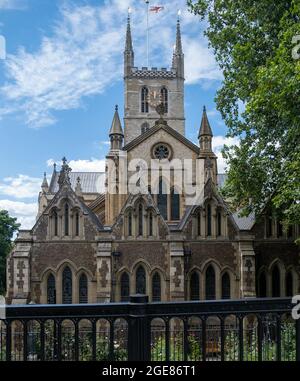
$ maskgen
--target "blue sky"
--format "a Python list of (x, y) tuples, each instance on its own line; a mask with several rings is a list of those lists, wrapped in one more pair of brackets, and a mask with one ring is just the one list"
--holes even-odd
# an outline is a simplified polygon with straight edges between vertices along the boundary
[[(37, 206), (36, 202), (44, 170), (50, 177), (53, 161), (59, 162), (65, 154), (73, 170), (98, 171), (104, 170), (104, 160), (108, 147), (107, 141), (115, 104), (119, 104), (120, 113), (123, 117), (123, 50), (128, 6), (131, 7), (133, 41), (137, 66), (146, 66), (145, 22), (146, 10), (144, 0), (0, 0), (0, 35), (5, 36), (7, 57), (0, 62), (0, 208), (6, 209), (22, 223), (22, 228), (30, 228), (34, 222)], [(218, 156), (223, 144), (232, 142), (225, 138), (226, 129), (215, 107), (214, 99), (216, 91), (220, 87), (222, 78), (203, 33), (204, 24), (186, 10), (185, 0), (162, 0), (157, 2), (153, 0), (151, 5), (164, 5), (164, 10), (158, 14), (150, 14), (150, 66), (170, 67), (175, 37), (177, 10), (182, 9), (181, 20), (186, 70), (185, 107), (186, 119), (186, 136), (196, 143), (203, 105), (207, 106), (209, 118), (215, 135), (214, 146)], [(219, 159), (219, 172), (224, 171), (224, 161)]]

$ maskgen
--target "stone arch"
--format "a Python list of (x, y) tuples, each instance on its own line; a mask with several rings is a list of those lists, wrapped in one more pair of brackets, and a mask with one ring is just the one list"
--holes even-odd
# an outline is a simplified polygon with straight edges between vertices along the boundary
[[(268, 286), (269, 291), (269, 295), (272, 296), (275, 294), (279, 296), (284, 296), (285, 294), (285, 278), (286, 274), (285, 267), (281, 260), (277, 258), (271, 262), (271, 263), (269, 267), (269, 273), (268, 280), (269, 288)], [(280, 278), (277, 282), (273, 279), (276, 275), (276, 266), (278, 270), (278, 274)]]
[(87, 288), (88, 293), (87, 297), (89, 302), (91, 301), (92, 297), (92, 281), (94, 277), (90, 270), (84, 267), (80, 267), (75, 273), (75, 277), (74, 279), (76, 291), (74, 295), (74, 299), (75, 303), (79, 303), (79, 293), (80, 279), (83, 274), (87, 277)]
[[(47, 298), (48, 300), (48, 291), (47, 289), (49, 276), (52, 275), (53, 275), (55, 280), (55, 284), (56, 294), (57, 292), (57, 286), (58, 288), (56, 272), (54, 268), (50, 267), (46, 268), (40, 276), (41, 292), (40, 300), (41, 304), (46, 304), (48, 303)], [(56, 303), (57, 301), (57, 294), (56, 296)]]
[(268, 292), (268, 269), (265, 267), (267, 266), (262, 266), (259, 270), (257, 274), (257, 296), (262, 297), (266, 297), (269, 295)]
[(201, 293), (204, 300), (206, 299), (206, 293), (207, 283), (206, 281), (207, 277), (207, 271), (210, 266), (213, 268), (215, 276), (215, 299), (221, 299), (221, 292), (220, 294), (221, 287), (220, 280), (221, 267), (217, 260), (212, 259), (208, 259), (204, 263), (203, 262), (201, 274), (202, 272), (202, 279), (201, 283), (202, 289), (202, 293)]
[(141, 268), (145, 269), (144, 270), (145, 276), (145, 288), (146, 294), (149, 294), (150, 286), (151, 288), (150, 282), (149, 275), (151, 271), (150, 265), (145, 261), (143, 260), (139, 260), (135, 262), (135, 263), (132, 267), (131, 278), (130, 285), (131, 291), (132, 289), (135, 294), (137, 290), (137, 278), (136, 280), (137, 275), (137, 271)]

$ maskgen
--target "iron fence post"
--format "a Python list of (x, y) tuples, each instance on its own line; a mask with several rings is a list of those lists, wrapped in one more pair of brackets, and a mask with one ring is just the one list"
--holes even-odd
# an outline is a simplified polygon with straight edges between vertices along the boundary
[(297, 320), (296, 321), (296, 361), (300, 361), (300, 319), (299, 319)]
[(128, 361), (151, 361), (151, 334), (150, 321), (148, 318), (147, 314), (148, 296), (144, 295), (134, 295), (130, 297), (130, 309), (128, 325)]

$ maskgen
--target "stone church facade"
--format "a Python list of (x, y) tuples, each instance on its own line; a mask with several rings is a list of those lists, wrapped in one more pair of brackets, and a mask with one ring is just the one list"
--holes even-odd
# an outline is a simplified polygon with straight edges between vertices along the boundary
[[(177, 22), (176, 41), (171, 69), (135, 68), (130, 22), (128, 18), (124, 56), (125, 106), (123, 128), (116, 108), (109, 134), (111, 144), (105, 173), (72, 172), (65, 158), (59, 170), (55, 164), (50, 184), (45, 176), (39, 196), (39, 209), (36, 222), (32, 229), (20, 231), (7, 262), (7, 299), (9, 303), (92, 303), (126, 301), (132, 293), (146, 293), (151, 301), (197, 300), (239, 298), (262, 296), (288, 296), (299, 293), (299, 248), (293, 243), (299, 234), (299, 226), (291, 226), (286, 233), (279, 222), (265, 210), (258, 216), (240, 217), (238, 212), (232, 213), (219, 192), (227, 176), (218, 173), (217, 158), (212, 149), (212, 130), (204, 107), (198, 136), (200, 144), (196, 145), (185, 137), (184, 93), (184, 60), (179, 21)], [(140, 160), (150, 168), (151, 161), (166, 162), (176, 159), (182, 162), (187, 159), (195, 164), (190, 174), (189, 185), (197, 184), (200, 197), (191, 203), (185, 187), (179, 192), (176, 186), (174, 169), (166, 179), (161, 170), (157, 170), (157, 181), (148, 185), (146, 192), (122, 192), (119, 174), (127, 173), (128, 177), (140, 168)], [(150, 171), (144, 170), (144, 176), (152, 182)], [(126, 155), (126, 162), (121, 159)]]

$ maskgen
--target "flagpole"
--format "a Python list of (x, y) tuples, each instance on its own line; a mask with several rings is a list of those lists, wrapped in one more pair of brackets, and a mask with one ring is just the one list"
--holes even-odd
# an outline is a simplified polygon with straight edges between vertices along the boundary
[(147, 10), (147, 66), (149, 69), (149, 0), (146, 0)]

